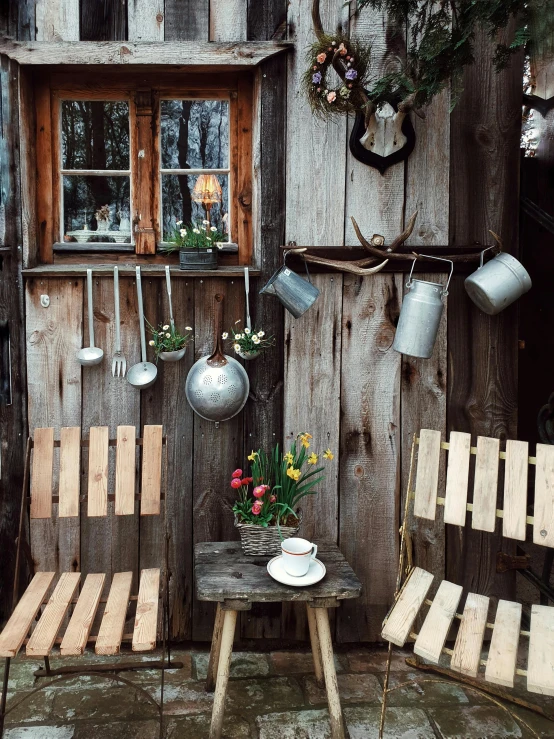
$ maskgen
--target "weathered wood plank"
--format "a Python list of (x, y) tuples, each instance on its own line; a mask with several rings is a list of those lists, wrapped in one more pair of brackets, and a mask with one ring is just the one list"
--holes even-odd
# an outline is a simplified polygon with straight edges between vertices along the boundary
[(61, 42), (30, 42), (22, 44), (11, 41), (0, 42), (0, 52), (21, 64), (44, 65), (50, 64), (77, 65), (174, 65), (181, 60), (188, 60), (194, 63), (185, 65), (192, 70), (217, 67), (222, 68), (242, 68), (255, 66), (267, 58), (292, 48), (287, 42), (251, 42), (224, 44), (217, 44), (213, 42), (192, 42), (182, 41), (171, 43), (112, 41), (86, 42), (88, 44), (73, 44)]
[(105, 574), (89, 574), (86, 578), (74, 610), (60, 646), (60, 653), (64, 656), (78, 656), (83, 655), (98, 607), (104, 586)]
[(511, 601), (499, 600), (494, 625), (485, 672), (485, 679), (490, 682), (513, 688), (517, 659), (522, 611), (522, 605)]
[(12, 657), (16, 656), (25, 638), (55, 575), (55, 572), (38, 572), (34, 576), (24, 594), (18, 603), (0, 636), (0, 657)]
[(249, 2), (247, 23), (249, 40), (263, 40), (275, 38), (284, 38), (286, 33), (287, 4), (285, 0), (256, 0), (256, 2)]
[(38, 236), (37, 227), (38, 223), (36, 190), (38, 174), (37, 170), (36, 125), (37, 113), (35, 103), (35, 91), (33, 85), (32, 73), (30, 69), (26, 69), (19, 72), (19, 106), (21, 114), (19, 124), (20, 160), (21, 184), (21, 237), (23, 250), (22, 259), (24, 267), (32, 267), (36, 265), (38, 254)]
[(247, 37), (247, 10), (248, 4), (247, 0), (210, 0), (210, 12), (209, 35), (210, 41), (221, 42), (228, 42), (245, 41)]
[(381, 634), (382, 638), (402, 648), (410, 634), (413, 625), (426, 598), (434, 578), (432, 574), (416, 566), (400, 594), (391, 613), (388, 618)]
[(463, 432), (451, 431), (449, 439), (448, 463), (445, 499), (444, 522), (460, 526), (465, 526), (467, 508), (471, 439), (471, 435)]
[(63, 427), (60, 431), (60, 468), (59, 491), (59, 504), (58, 513), (59, 517), (79, 516), (80, 471), (81, 445), (80, 427)]
[(36, 37), (37, 41), (41, 42), (79, 41), (79, 3), (74, 0), (36, 0), (35, 7)]
[(146, 569), (141, 572), (136, 614), (132, 642), (132, 650), (140, 652), (145, 651), (152, 651), (156, 645), (158, 614), (158, 606), (160, 594), (160, 569)]
[(189, 40), (202, 41), (207, 41), (209, 37), (209, 0), (165, 0), (165, 41), (185, 41)]
[[(317, 303), (298, 320), (287, 313), (285, 317), (285, 378), (284, 417), (285, 445), (287, 449), (299, 433), (306, 432), (313, 434), (312, 446), (319, 454), (329, 447), (336, 456), (332, 462), (320, 459), (326, 478), (317, 486), (317, 496), (309, 496), (302, 501), (303, 518), (302, 536), (315, 543), (322, 539), (337, 541), (338, 536), (339, 498), (338, 490), (340, 422), (341, 325), (342, 313), (342, 275), (318, 275), (313, 278), (314, 284), (322, 291)], [(290, 605), (283, 607), (282, 638), (307, 638), (306, 609)]]
[(422, 429), (420, 435), (419, 442), (417, 472), (415, 491), (414, 516), (434, 520), (435, 518), (439, 472), (441, 435), (439, 430)]
[[(216, 428), (215, 424), (194, 415), (193, 503), (193, 542), (233, 540), (239, 538), (233, 523), (232, 505), (235, 499), (235, 492), (229, 485), (229, 472), (242, 465), (243, 416), (240, 414), (221, 424)], [(219, 294), (224, 295), (223, 316), (223, 326), (228, 329), (235, 321), (244, 316), (244, 293), (242, 281), (237, 284), (215, 277), (195, 283), (195, 328), (197, 337), (195, 347), (195, 358), (211, 355), (214, 344), (214, 295)], [(213, 607), (195, 601), (193, 605), (193, 640), (210, 640), (215, 611)]]
[(477, 678), (480, 664), (482, 644), (486, 626), (489, 603), (489, 598), (472, 593), (468, 593), (451, 660), (451, 667), (454, 671)]
[(114, 575), (95, 646), (95, 653), (101, 655), (111, 655), (119, 653), (121, 641), (122, 640), (133, 577), (133, 572), (119, 572)]
[(462, 587), (444, 580), (438, 589), (432, 604), (414, 645), (414, 653), (436, 664), (438, 662), (459, 602), (462, 594)]
[[(194, 599), (193, 566), (193, 485), (192, 481), (193, 449), (193, 412), (183, 391), (187, 375), (195, 359), (194, 341), (188, 345), (184, 359), (175, 363), (160, 363), (157, 381), (152, 387), (141, 392), (141, 424), (161, 424), (167, 437), (167, 479), (161, 478), (166, 498), (162, 505), (162, 516), (140, 516), (140, 569), (159, 566), (164, 544), (164, 524), (163, 507), (165, 504), (167, 517), (166, 526), (170, 534), (169, 565), (171, 573), (170, 586), (170, 628), (173, 639), (192, 639), (192, 610)], [(194, 280), (188, 279), (173, 285), (173, 307), (175, 324), (182, 332), (186, 326), (196, 327), (194, 304)], [(145, 303), (145, 314), (152, 325), (167, 324), (169, 315), (165, 286), (161, 287), (159, 280), (148, 280), (143, 277), (143, 288)]]
[(127, 15), (125, 11), (125, 5), (119, 0), (80, 0), (80, 41), (87, 41), (125, 40), (127, 34)]
[(503, 507), (503, 536), (525, 542), (526, 534), (527, 490), (529, 464), (528, 460), (529, 448), (528, 442), (511, 440), (507, 440), (506, 445), (505, 477)]
[(88, 501), (87, 516), (92, 517), (96, 516), (105, 517), (107, 513), (108, 495), (108, 452), (109, 430), (107, 426), (90, 428), (89, 445), (88, 474), (88, 486), (87, 493)]
[(80, 581), (80, 573), (74, 572), (72, 573), (62, 573), (58, 582), (26, 646), (26, 656), (48, 656), (54, 644), (59, 629)]
[(362, 598), (355, 604), (347, 603), (337, 616), (337, 638), (341, 641), (362, 641), (378, 639), (382, 622), (392, 604), (396, 582), (396, 571), (390, 564), (398, 559), (399, 482), (400, 426), (399, 398), (401, 355), (392, 349), (402, 284), (402, 276), (378, 275), (367, 278), (344, 277), (342, 328), (341, 404), (340, 533), (341, 549), (363, 584)]
[(143, 431), (142, 471), (140, 515), (156, 515), (160, 513), (160, 499), (162, 476), (162, 457), (163, 425), (145, 425)]
[(549, 606), (531, 605), (531, 618), (528, 665), (527, 670), (527, 690), (545, 695), (554, 696), (554, 608)]
[(136, 427), (120, 425), (117, 429), (115, 496), (115, 515), (133, 515), (135, 507), (136, 469)]
[(128, 39), (131, 41), (150, 42), (164, 42), (164, 0), (128, 0), (127, 5), (127, 13)]
[(554, 548), (554, 447), (543, 444), (537, 444), (536, 455), (536, 467), (533, 534), (533, 543)]
[(489, 532), (494, 532), (496, 521), (496, 507), (499, 466), (499, 440), (486, 437), (478, 437), (473, 496), (472, 528)]
[(54, 428), (36, 428), (34, 434), (33, 458), (31, 476), (31, 498), (30, 515), (31, 519), (47, 519), (52, 517), (52, 496), (54, 437)]
[[(81, 426), (81, 367), (74, 357), (82, 344), (82, 319), (83, 287), (82, 280), (31, 280), (26, 283), (27, 381), (29, 400), (28, 407), (30, 432), (39, 427), (52, 426), (56, 429), (66, 426)], [(80, 540), (79, 521), (75, 518), (63, 518), (55, 520), (31, 521), (30, 540), (35, 565), (38, 570), (74, 571), (79, 569), (80, 557)], [(43, 308), (40, 303), (40, 294), (49, 294), (50, 304), (48, 308)], [(57, 485), (57, 469), (55, 469), (54, 484)]]

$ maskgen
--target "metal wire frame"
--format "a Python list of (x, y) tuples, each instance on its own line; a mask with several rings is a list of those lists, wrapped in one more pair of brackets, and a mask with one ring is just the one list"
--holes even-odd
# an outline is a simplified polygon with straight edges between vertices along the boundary
[[(157, 663), (140, 661), (135, 664), (103, 663), (99, 665), (89, 664), (83, 665), (82, 669), (70, 666), (52, 670), (48, 656), (44, 657), (45, 669), (36, 671), (34, 676), (51, 675), (59, 675), (53, 680), (43, 683), (14, 703), (6, 711), (6, 706), (11, 658), (6, 658), (2, 683), (2, 692), (0, 698), (0, 739), (3, 735), (6, 716), (32, 696), (46, 688), (74, 677), (90, 676), (119, 681), (143, 694), (156, 708), (159, 714), (160, 731), (158, 736), (163, 739), (163, 717), (165, 674), (166, 669), (178, 669), (183, 667), (183, 662), (171, 662), (171, 643), (169, 623), (169, 550), (170, 536), (167, 526), (167, 500), (163, 495), (164, 503), (163, 519), (164, 545), (161, 600), (162, 604), (162, 659), (159, 668), (161, 673), (160, 684), (160, 699), (159, 703), (149, 694), (145, 688), (119, 675), (119, 672), (140, 669), (156, 669)], [(24, 473), (22, 487), (19, 528), (16, 543), (16, 557), (12, 601), (12, 613), (17, 604), (19, 587), (22, 551), (27, 555), (30, 573), (34, 568), (29, 546), (25, 538), (25, 504), (30, 501), (30, 481), (29, 477), (31, 453), (33, 442), (30, 436), (27, 441)], [(163, 445), (166, 449), (165, 460), (165, 482), (167, 487), (168, 471), (168, 461), (167, 438), (163, 436)], [(143, 439), (137, 439), (137, 446), (141, 445)], [(81, 447), (89, 445), (81, 443)], [(110, 446), (114, 445), (110, 439)]]
[[(426, 682), (433, 683), (443, 683), (459, 685), (465, 689), (472, 691), (487, 699), (504, 710), (515, 722), (520, 724), (524, 727), (535, 737), (539, 739), (539, 735), (521, 718), (501, 702), (485, 691), (471, 686), (464, 682), (455, 679), (433, 678), (427, 678), (419, 680), (409, 680), (389, 689), (390, 672), (392, 659), (393, 643), (389, 642), (381, 708), (379, 731), (379, 739), (383, 739), (386, 716), (387, 698), (389, 694), (401, 688)], [(417, 438), (414, 432), (412, 442), (409, 471), (403, 519), (400, 530), (400, 547), (396, 586), (393, 604), (385, 620), (393, 609), (402, 589), (413, 569), (411, 537), (408, 530), (409, 518), (409, 507), (410, 503), (415, 461), (415, 451), (417, 444)], [(404, 562), (406, 556), (408, 560), (405, 572)], [(406, 576), (403, 584), (403, 575)], [(528, 707), (533, 710), (532, 706)]]

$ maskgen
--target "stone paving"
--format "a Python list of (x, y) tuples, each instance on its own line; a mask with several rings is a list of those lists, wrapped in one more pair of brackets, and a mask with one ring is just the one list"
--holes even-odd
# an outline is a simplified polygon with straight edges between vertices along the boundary
[[(330, 739), (325, 693), (315, 683), (310, 651), (297, 650), (266, 653), (234, 652), (226, 706), (224, 737), (228, 739)], [(9, 714), (4, 739), (156, 739), (159, 735), (159, 726), (154, 708), (143, 695), (114, 680), (80, 676), (40, 691)], [(404, 655), (398, 650), (394, 658), (390, 681), (398, 685), (415, 677), (417, 684), (401, 688), (390, 695), (385, 736), (389, 739), (484, 739), (529, 738), (533, 733), (521, 729), (505, 711), (459, 685), (422, 682), (433, 675), (413, 672), (404, 662)], [(381, 649), (355, 647), (350, 649), (340, 648), (336, 656), (339, 688), (351, 739), (377, 739), (386, 652)], [(182, 669), (166, 673), (164, 739), (203, 739), (208, 736), (212, 697), (203, 690), (209, 654), (195, 649), (174, 651), (175, 658), (185, 662)], [(16, 700), (39, 684), (32, 674), (41, 661), (22, 658), (12, 662), (9, 702)], [(126, 677), (139, 683), (155, 700), (160, 698), (159, 671), (144, 670), (137, 673), (122, 673)], [(516, 709), (540, 737), (554, 737), (554, 723), (522, 709)], [(54, 658), (51, 666), (71, 661)], [(121, 655), (120, 660), (128, 660), (130, 655)], [(91, 657), (96, 662), (103, 658)]]

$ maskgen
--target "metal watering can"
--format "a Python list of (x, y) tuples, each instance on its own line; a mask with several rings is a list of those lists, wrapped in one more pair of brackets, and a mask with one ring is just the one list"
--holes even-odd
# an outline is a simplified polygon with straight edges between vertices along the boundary
[(450, 264), (450, 273), (445, 286), (441, 284), (422, 280), (412, 279), (416, 259), (414, 259), (406, 287), (409, 291), (404, 297), (393, 345), (393, 349), (405, 355), (426, 359), (432, 356), (434, 346), (444, 306), (442, 298), (448, 296), (448, 289), (453, 271), (453, 261), (439, 257), (420, 255), (428, 258), (446, 262)]
[(302, 278), (286, 266), (286, 258), (289, 252), (285, 252), (283, 266), (272, 276), (264, 287), (260, 290), (260, 294), (275, 295), (287, 310), (297, 319), (306, 312), (316, 300), (320, 293), (319, 289), (312, 284), (306, 262), (305, 265), (308, 281)]
[(527, 271), (519, 261), (509, 254), (502, 252), (489, 261), (486, 265), (483, 264), (485, 252), (495, 247), (489, 247), (481, 252), (479, 268), (464, 281), (465, 288), (470, 298), (477, 306), (481, 310), (489, 315), (496, 315), (524, 294), (529, 291), (532, 285), (531, 279)]

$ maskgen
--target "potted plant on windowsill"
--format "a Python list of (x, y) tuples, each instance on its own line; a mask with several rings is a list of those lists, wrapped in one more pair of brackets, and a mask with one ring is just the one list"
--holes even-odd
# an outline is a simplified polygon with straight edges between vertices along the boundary
[(173, 362), (181, 360), (185, 354), (187, 344), (193, 339), (192, 327), (188, 326), (184, 328), (188, 333), (181, 335), (175, 328), (174, 324), (160, 324), (157, 329), (147, 322), (150, 331), (153, 337), (148, 343), (154, 349), (156, 360), (161, 359), (166, 362)]
[(331, 461), (334, 456), (329, 448), (321, 454), (309, 450), (311, 435), (306, 432), (298, 435), (287, 454), (281, 455), (279, 445), (275, 446), (269, 456), (264, 450), (252, 451), (248, 458), (251, 463), (251, 477), (244, 477), (241, 468), (232, 472), (231, 487), (238, 491), (238, 499), (233, 506), (235, 525), (239, 530), (243, 553), (250, 555), (277, 555), (281, 553), (281, 541), (296, 535), (301, 525), (302, 515), (299, 505), (304, 496), (316, 494), (315, 486), (325, 478), (324, 467), (317, 465), (321, 457)]
[(173, 231), (161, 248), (162, 252), (169, 253), (179, 250), (179, 256), (180, 268), (184, 270), (208, 270), (217, 269), (218, 263), (218, 251), (217, 244), (226, 240), (226, 236), (214, 226), (210, 226), (209, 221), (205, 220), (200, 223), (183, 225), (182, 221), (177, 221)]
[[(222, 338), (231, 342), (235, 353), (242, 358), (246, 360), (250, 360), (254, 359), (260, 355), (260, 353), (273, 346), (275, 341), (273, 336), (266, 337), (264, 330), (253, 330), (247, 326), (242, 331), (236, 331), (233, 327), (230, 332), (223, 332)], [(234, 325), (241, 323), (239, 319)]]

